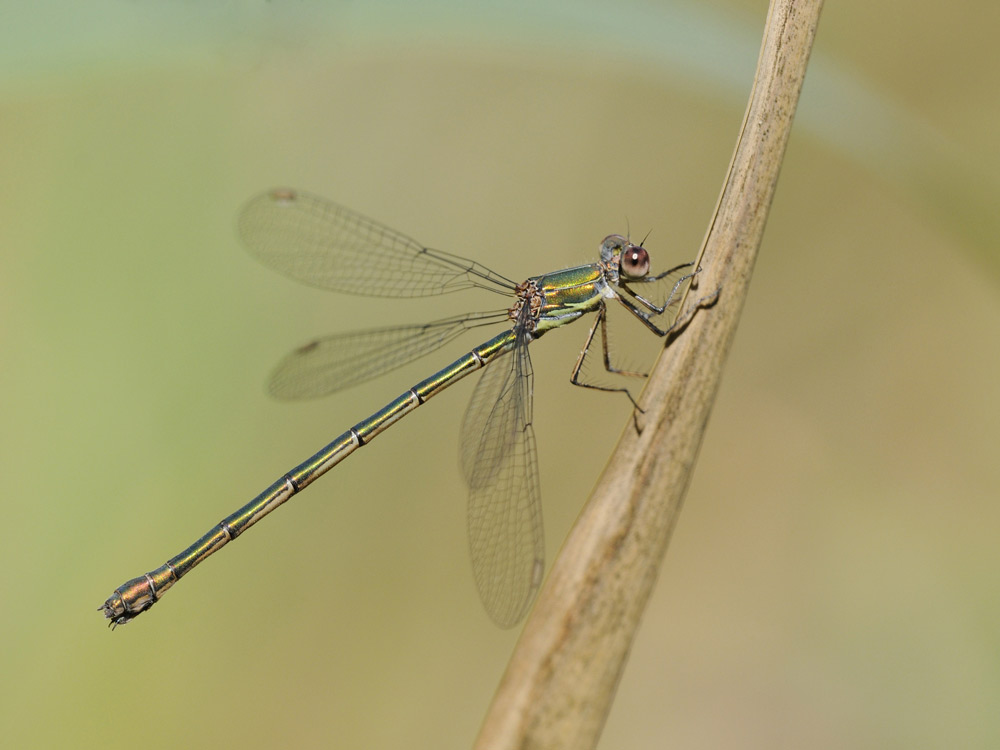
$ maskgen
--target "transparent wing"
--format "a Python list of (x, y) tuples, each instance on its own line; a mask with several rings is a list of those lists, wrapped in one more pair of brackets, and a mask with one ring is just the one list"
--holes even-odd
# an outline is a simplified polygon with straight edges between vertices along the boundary
[(490, 364), (477, 385), (463, 423), (461, 435), (461, 456), (462, 470), (469, 487), (468, 529), (474, 577), (483, 603), (491, 618), (501, 627), (511, 627), (523, 618), (541, 581), (544, 565), (544, 545), (535, 442), (531, 423), (532, 373), (526, 335), (522, 330), (513, 349)]
[(387, 297), (414, 297), (440, 294), (476, 287), (509, 295), (516, 284), (475, 262), (424, 247), (412, 239), (346, 208), (322, 198), (286, 189), (278, 189), (256, 196), (243, 208), (238, 220), (239, 234), (251, 254), (278, 272), (310, 285), (351, 294)]
[(279, 399), (305, 399), (327, 395), (371, 379), (399, 367), (435, 350), (472, 328), (507, 321), (507, 311), (467, 314), (420, 325), (373, 329), (334, 335), (316, 340), (292, 352), (281, 361), (269, 378), (268, 391)]

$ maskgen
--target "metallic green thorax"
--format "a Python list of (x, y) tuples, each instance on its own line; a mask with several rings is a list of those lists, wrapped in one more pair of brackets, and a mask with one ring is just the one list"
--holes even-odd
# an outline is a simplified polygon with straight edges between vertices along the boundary
[[(536, 337), (548, 330), (561, 326), (598, 309), (602, 299), (609, 295), (608, 284), (600, 264), (589, 264), (559, 271), (530, 279), (518, 288), (525, 289), (525, 293), (519, 292), (520, 304), (533, 299), (537, 309), (532, 312), (536, 322), (532, 333)], [(518, 308), (512, 309), (512, 318)]]

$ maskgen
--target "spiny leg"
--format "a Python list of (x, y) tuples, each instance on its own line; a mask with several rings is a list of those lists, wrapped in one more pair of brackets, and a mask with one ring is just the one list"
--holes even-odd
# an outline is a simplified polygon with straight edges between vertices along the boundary
[[(714, 293), (699, 298), (687, 311), (680, 314), (669, 327), (663, 329), (652, 322), (651, 318), (658, 314), (657, 310), (665, 309), (670, 302), (659, 308), (650, 304), (627, 289), (628, 296), (617, 294), (617, 300), (649, 329), (660, 337), (664, 337), (681, 330), (688, 325), (698, 309), (714, 305), (718, 298), (721, 291), (721, 286)], [(640, 308), (640, 304), (648, 309), (646, 311)]]
[[(606, 307), (602, 301), (597, 313), (597, 318), (589, 331), (582, 350), (572, 371), (570, 381), (573, 385), (609, 392), (624, 392), (633, 406), (633, 420), (637, 433), (643, 432), (637, 416), (645, 412), (626, 387), (617, 388), (580, 381), (581, 370), (597, 331), (597, 326), (601, 325), (603, 352), (605, 369), (611, 373), (642, 377), (646, 377), (645, 373), (620, 370), (611, 366), (607, 340), (606, 321)], [(721, 285), (713, 293), (700, 297), (666, 329), (661, 329), (649, 320), (650, 314), (641, 310), (634, 304), (619, 295), (618, 300), (652, 331), (661, 337), (665, 337), (678, 334), (689, 324), (699, 309), (713, 306), (717, 301), (721, 293)]]
[(606, 308), (602, 307), (601, 312), (599, 316), (602, 340), (603, 358), (605, 369), (611, 373), (643, 378), (647, 377), (649, 373), (621, 369), (611, 365), (608, 341)]
[[(625, 301), (622, 297), (618, 298), (622, 303), (652, 330), (659, 335), (669, 339), (677, 335), (684, 330), (700, 309), (711, 307), (717, 302), (721, 293), (721, 285), (712, 293), (701, 297), (680, 314), (668, 328), (660, 329), (648, 320), (648, 313), (644, 313), (636, 307)], [(633, 401), (636, 409), (633, 413), (633, 420), (637, 433), (642, 434), (642, 428), (638, 420), (638, 414), (645, 411)]]
[(654, 282), (685, 268), (691, 267), (694, 263), (684, 263), (655, 276), (636, 279), (623, 280), (620, 285), (634, 298), (653, 313), (658, 315), (663, 313), (672, 303), (676, 294), (685, 281), (693, 278), (700, 272), (700, 268), (688, 274), (681, 276), (675, 283), (665, 302), (661, 305), (657, 305), (637, 293), (630, 285), (634, 284)]
[(715, 291), (710, 294), (700, 297), (669, 326), (664, 332), (663, 336), (668, 336), (681, 332), (691, 321), (699, 309), (714, 307), (720, 296), (722, 287), (718, 286)]
[(609, 392), (622, 392), (627, 396), (636, 410), (642, 411), (635, 399), (627, 388), (607, 386), (585, 382), (580, 379), (583, 364), (589, 352), (598, 328), (600, 325), (602, 337), (603, 361), (606, 370), (611, 373), (637, 377), (646, 377), (646, 373), (629, 371), (616, 368), (611, 364), (608, 345), (606, 317), (606, 307), (602, 301), (597, 313), (597, 317), (588, 334), (581, 352), (572, 371), (570, 381), (574, 385)]

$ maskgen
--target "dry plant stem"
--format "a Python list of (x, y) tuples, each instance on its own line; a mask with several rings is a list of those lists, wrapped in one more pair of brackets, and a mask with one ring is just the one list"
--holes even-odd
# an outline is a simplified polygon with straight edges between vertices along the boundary
[(635, 632), (654, 583), (689, 480), (720, 379), (722, 367), (741, 312), (793, 118), (822, 4), (821, 0), (772, 0), (752, 94), (726, 180), (699, 258), (704, 269), (687, 305), (721, 288), (717, 304), (696, 314), (687, 328), (673, 338), (651, 375), (642, 401), (646, 409), (641, 434), (627, 428), (591, 498), (563, 546), (512, 657), (477, 740), (476, 749), (569, 748), (580, 750), (595, 747), (607, 715)]

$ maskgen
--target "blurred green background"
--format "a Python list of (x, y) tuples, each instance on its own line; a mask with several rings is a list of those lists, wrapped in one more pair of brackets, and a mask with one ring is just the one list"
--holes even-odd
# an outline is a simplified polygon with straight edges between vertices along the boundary
[[(472, 257), (515, 279), (590, 260), (608, 232), (644, 233), (658, 268), (693, 257), (715, 204), (750, 88), (767, 2), (402, 3), (133, 2), (0, 4), (0, 470), (3, 480), (0, 724), (6, 747), (469, 747), (518, 633), (495, 629), (478, 603), (467, 558), (456, 436), (473, 378), (444, 393), (184, 581), (151, 613), (112, 634), (96, 609), (120, 582), (160, 564), (293, 465), (474, 340), (344, 395), (294, 406), (268, 400), (262, 388), (269, 369), (292, 347), (332, 331), (430, 318), (484, 305), (473, 293), (420, 303), (343, 298), (295, 284), (257, 265), (239, 247), (233, 226), (241, 203), (264, 188), (288, 184), (348, 204), (436, 247)], [(998, 222), (998, 5), (982, 0), (951, 7), (848, 0), (828, 3), (753, 284), (689, 495), (600, 746), (608, 748), (919, 748), (1000, 746), (1000, 529)], [(570, 387), (567, 376), (586, 332), (582, 325), (552, 334), (534, 349), (537, 436), (550, 560), (630, 415), (625, 400)], [(639, 359), (656, 355), (658, 342), (623, 325), (618, 348)], [(565, 413), (586, 413), (587, 434), (567, 434)]]

